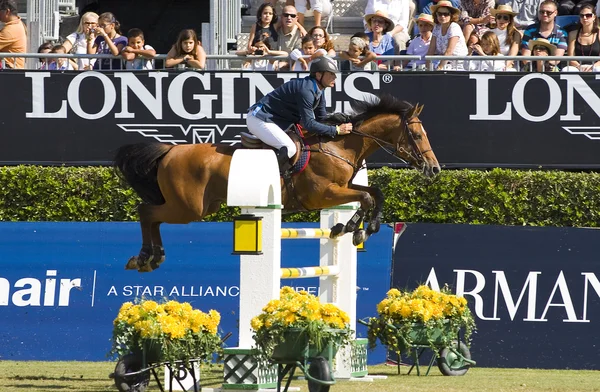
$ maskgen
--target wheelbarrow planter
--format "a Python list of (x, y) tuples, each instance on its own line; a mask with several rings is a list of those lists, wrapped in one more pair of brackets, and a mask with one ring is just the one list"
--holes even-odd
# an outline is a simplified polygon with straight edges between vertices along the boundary
[[(467, 345), (459, 339), (460, 329), (453, 329), (449, 323), (444, 323), (443, 327), (431, 328), (427, 328), (423, 323), (411, 323), (407, 334), (401, 333), (402, 327), (390, 324), (387, 325), (388, 333), (394, 334), (398, 342), (398, 373), (400, 373), (400, 352), (410, 354), (414, 362), (408, 373), (410, 373), (416, 367), (418, 376), (420, 373), (419, 358), (427, 349), (431, 349), (435, 352), (429, 363), (426, 373), (428, 375), (434, 362), (437, 358), (437, 366), (442, 374), (448, 376), (460, 376), (466, 374), (470, 366), (475, 366), (476, 362), (471, 359), (470, 351)], [(370, 326), (369, 320), (358, 320), (363, 325)]]
[[(271, 361), (278, 365), (278, 373), (277, 392), (281, 391), (285, 392), (288, 390), (296, 368), (299, 368), (307, 379), (309, 392), (328, 392), (331, 386), (336, 382), (332, 374), (332, 364), (345, 331), (341, 330), (328, 330), (328, 332), (333, 333), (333, 337), (325, 338), (315, 343), (311, 343), (306, 332), (301, 329), (291, 328), (284, 333), (285, 341), (276, 346), (271, 357)], [(281, 389), (282, 380), (288, 375), (288, 379), (283, 389)]]

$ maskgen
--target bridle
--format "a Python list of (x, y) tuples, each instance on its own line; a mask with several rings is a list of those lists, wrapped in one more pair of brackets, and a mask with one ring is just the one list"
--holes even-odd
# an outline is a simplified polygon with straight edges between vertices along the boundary
[(400, 143), (403, 135), (399, 135), (398, 139), (395, 145), (380, 138), (353, 129), (351, 133), (355, 134), (374, 140), (386, 153), (399, 159), (406, 164), (410, 164), (400, 154), (404, 153), (414, 160), (417, 163), (421, 163), (421, 168), (426, 164), (423, 155), (433, 150), (431, 148), (424, 151), (421, 151), (416, 142), (412, 133), (409, 128), (409, 125), (422, 123), (418, 118), (414, 117), (407, 119), (403, 116), (401, 121), (404, 125), (403, 129), (409, 143), (413, 151), (409, 151), (402, 147)]

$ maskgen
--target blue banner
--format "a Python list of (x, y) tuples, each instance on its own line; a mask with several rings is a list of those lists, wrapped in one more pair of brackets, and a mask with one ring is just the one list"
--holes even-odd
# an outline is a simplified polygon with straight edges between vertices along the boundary
[(477, 322), (478, 331), (473, 337), (471, 353), (478, 366), (487, 367), (597, 369), (600, 365), (596, 343), (600, 319), (600, 270), (597, 247), (600, 231), (595, 229), (543, 227), (519, 227), (472, 225), (408, 224), (406, 230), (399, 238), (395, 247), (393, 267), (393, 287), (412, 289), (423, 283), (441, 287), (447, 282), (453, 291), (466, 297)]
[[(0, 325), (0, 358), (6, 360), (80, 360), (93, 361), (106, 360), (111, 344), (112, 323), (122, 303), (142, 297), (167, 298), (190, 302), (194, 307), (204, 311), (214, 309), (220, 312), (222, 334), (232, 331), (233, 335), (226, 343), (229, 347), (236, 346), (238, 337), (239, 279), (239, 256), (232, 255), (232, 223), (198, 223), (187, 225), (163, 225), (162, 229), (167, 261), (151, 274), (123, 270), (127, 258), (140, 252), (141, 236), (138, 223), (0, 223), (0, 310), (3, 321)], [(383, 226), (380, 233), (371, 237), (366, 245), (367, 251), (358, 254), (358, 317), (362, 318), (374, 315), (378, 303), (390, 287), (392, 236), (391, 227)], [(311, 240), (283, 241), (282, 248), (282, 267), (299, 267), (319, 265), (319, 241)], [(287, 285), (317, 294), (318, 282), (316, 278), (285, 281)], [(380, 349), (369, 354), (369, 364), (382, 363), (385, 359), (385, 351)], [(314, 224), (297, 223), (286, 227), (318, 227)], [(366, 336), (366, 328), (358, 327), (358, 336)]]

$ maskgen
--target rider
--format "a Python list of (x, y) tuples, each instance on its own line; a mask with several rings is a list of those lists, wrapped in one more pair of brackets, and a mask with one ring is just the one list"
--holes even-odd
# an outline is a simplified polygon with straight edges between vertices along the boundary
[(297, 123), (301, 125), (308, 132), (332, 137), (349, 134), (352, 130), (352, 123), (346, 123), (334, 126), (321, 123), (327, 115), (325, 98), (322, 91), (326, 88), (334, 86), (338, 68), (333, 60), (324, 56), (313, 60), (310, 67), (310, 74), (307, 78), (290, 80), (267, 95), (250, 107), (247, 117), (247, 126), (250, 132), (266, 144), (277, 149), (276, 153), (282, 175), (292, 167), (289, 160), (296, 154), (296, 147), (291, 138), (287, 136), (284, 130)]

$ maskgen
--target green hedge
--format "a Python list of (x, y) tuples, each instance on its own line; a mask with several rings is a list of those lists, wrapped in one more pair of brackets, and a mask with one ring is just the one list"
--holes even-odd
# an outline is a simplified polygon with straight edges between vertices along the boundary
[[(370, 181), (372, 185), (379, 186), (385, 194), (384, 222), (405, 221), (416, 222), (492, 224), (513, 225), (538, 225), (599, 227), (600, 205), (600, 174), (547, 171), (521, 171), (497, 169), (490, 171), (461, 170), (445, 171), (433, 180), (426, 179), (414, 170), (379, 169), (370, 171)], [(0, 221), (118, 221), (137, 220), (136, 207), (140, 201), (131, 189), (122, 187), (110, 167), (51, 167), (20, 166), (0, 168), (0, 186), (4, 191), (4, 197), (0, 198)], [(225, 208), (208, 219), (214, 221), (230, 220), (238, 210)], [(286, 215), (288, 221), (318, 221), (318, 213)]]

